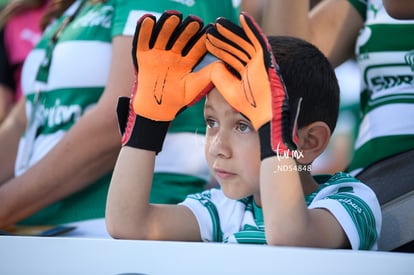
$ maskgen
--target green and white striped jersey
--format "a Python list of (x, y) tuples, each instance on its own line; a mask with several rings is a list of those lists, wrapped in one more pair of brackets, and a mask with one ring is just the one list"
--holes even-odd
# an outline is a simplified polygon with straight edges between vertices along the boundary
[[(116, 36), (133, 36), (137, 21), (143, 14), (150, 13), (159, 16), (166, 10), (179, 10), (185, 16), (192, 14), (201, 17), (207, 25), (221, 15), (236, 21), (240, 10), (240, 0), (220, 0), (109, 0), (94, 4), (86, 1), (74, 19), (65, 27), (53, 49), (49, 69), (42, 71), (41, 77), (37, 77), (40, 64), (45, 61), (46, 50), (50, 43), (50, 39), (65, 19), (75, 12), (82, 1), (78, 0), (57, 20), (48, 27), (39, 43), (29, 54), (23, 67), (22, 78), (23, 93), (26, 99), (26, 111), (30, 125), (20, 141), (15, 170), (16, 175), (20, 175), (42, 158), (59, 142), (70, 128), (91, 108), (98, 102), (107, 82), (111, 63), (112, 39)], [(180, 173), (184, 176), (198, 177), (197, 182), (208, 172), (204, 157), (203, 146), (205, 126), (201, 103), (193, 107), (187, 108), (171, 125), (162, 154), (157, 159), (156, 172)], [(30, 223), (63, 223), (92, 218), (104, 218), (106, 194), (111, 175), (107, 175), (85, 190), (52, 206), (34, 216)], [(176, 158), (177, 148), (183, 148), (179, 155), (192, 155), (192, 158)], [(41, 90), (38, 99), (36, 99), (36, 90)], [(170, 186), (169, 192), (174, 193), (174, 187)], [(182, 191), (184, 187), (176, 185)]]
[(355, 174), (372, 163), (398, 153), (405, 152), (414, 148), (414, 95), (414, 20), (397, 20), (390, 17), (384, 8), (381, 0), (349, 0), (358, 11), (365, 22), (364, 26), (360, 33), (356, 43), (356, 57), (362, 74), (361, 109), (362, 116), (357, 139), (355, 145), (356, 150), (349, 171)]
[[(324, 208), (331, 212), (341, 225), (345, 232), (353, 249), (366, 250), (376, 250), (382, 222), (381, 209), (375, 194), (370, 188), (348, 174), (344, 173), (338, 173), (332, 176), (316, 176), (315, 179), (321, 184), (318, 189), (304, 198), (308, 208)], [(256, 244), (266, 244), (262, 209), (257, 206), (252, 197), (239, 200), (228, 199), (220, 189), (211, 189), (198, 194), (190, 195), (181, 204), (190, 208), (198, 221), (202, 240), (209, 242), (249, 243)]]

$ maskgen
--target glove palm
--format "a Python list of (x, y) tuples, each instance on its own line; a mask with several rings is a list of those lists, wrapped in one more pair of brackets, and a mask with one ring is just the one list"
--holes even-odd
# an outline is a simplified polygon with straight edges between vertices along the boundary
[(202, 22), (198, 17), (188, 16), (183, 22), (181, 13), (174, 11), (166, 11), (157, 22), (155, 16), (148, 14), (141, 17), (137, 24), (133, 41), (132, 56), (137, 78), (130, 98), (119, 98), (117, 109), (119, 125), (122, 135), (122, 145), (160, 152), (170, 122), (176, 117), (178, 113), (201, 98), (211, 87), (210, 74), (207, 67), (195, 72), (193, 70), (207, 52), (205, 45), (205, 33)]

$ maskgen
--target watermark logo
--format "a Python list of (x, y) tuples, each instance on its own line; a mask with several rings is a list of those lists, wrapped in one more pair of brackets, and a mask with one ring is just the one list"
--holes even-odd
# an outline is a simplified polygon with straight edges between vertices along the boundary
[[(279, 162), (283, 159), (289, 159), (291, 158), (297, 160), (302, 159), (304, 158), (304, 154), (302, 150), (298, 150), (282, 149), (280, 143), (278, 143), (278, 144), (275, 151), (277, 159)], [(290, 172), (294, 171), (299, 172), (303, 172), (305, 171), (310, 172), (312, 168), (311, 164), (301, 164), (295, 163), (297, 164), (278, 164), (274, 173), (279, 172)]]
[(294, 172), (292, 171), (301, 172), (311, 172), (312, 168), (311, 164), (293, 164), (295, 165), (287, 164), (279, 164), (276, 166), (276, 170), (273, 171), (273, 173), (282, 172)]
[(301, 150), (291, 150), (289, 149), (285, 150), (280, 148), (280, 142), (279, 142), (275, 151), (276, 155), (277, 153), (277, 158), (280, 162), (283, 159), (289, 158), (293, 158), (299, 160), (299, 159), (304, 158), (303, 151)]

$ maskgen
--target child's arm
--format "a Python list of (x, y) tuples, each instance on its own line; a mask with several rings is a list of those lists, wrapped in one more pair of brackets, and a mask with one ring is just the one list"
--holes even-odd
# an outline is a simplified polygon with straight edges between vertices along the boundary
[(108, 230), (112, 237), (126, 239), (144, 239), (167, 240), (200, 241), (200, 232), (198, 224), (192, 212), (186, 206), (148, 204), (149, 196), (151, 188), (154, 168), (155, 152), (126, 146), (121, 149), (113, 175), (107, 199), (106, 222)]
[(262, 160), (260, 174), (261, 180), (260, 185), (264, 219), (266, 231), (266, 238), (269, 244), (280, 245), (308, 246), (312, 247), (333, 248), (345, 248), (349, 247), (348, 240), (341, 226), (335, 217), (328, 211), (322, 208), (308, 209), (304, 200), (304, 195), (299, 174), (294, 167), (299, 167), (294, 158), (284, 158), (270, 157)]
[[(298, 172), (294, 170), (290, 172), (277, 172), (277, 165), (288, 167), (293, 167), (297, 164), (291, 156), (284, 158), (284, 153), (288, 152), (288, 148), (295, 149), (296, 137), (289, 129), (296, 129), (289, 120), (290, 117), (295, 118), (295, 114), (290, 112), (287, 102), (287, 96), (282, 78), (278, 73), (277, 64), (267, 39), (250, 16), (243, 13), (240, 17), (241, 28), (224, 19), (219, 19), (216, 24), (216, 28), (208, 31), (207, 38), (207, 46), (208, 50), (229, 65), (239, 76), (232, 74), (223, 66), (217, 66), (212, 74), (213, 82), (229, 104), (249, 118), (255, 128), (259, 131), (261, 146), (261, 159), (260, 190), (265, 226), (266, 239), (268, 244), (324, 247), (343, 247), (347, 244), (344, 231), (331, 213), (325, 210), (317, 209), (308, 209), (304, 200), (304, 193)], [(280, 162), (275, 152), (281, 153)]]
[(122, 148), (114, 171), (107, 199), (106, 220), (109, 233), (116, 238), (176, 240), (199, 241), (201, 238), (197, 220), (190, 210), (184, 206), (170, 205), (155, 205), (149, 204), (149, 196), (151, 188), (156, 154), (162, 149), (162, 145), (170, 123), (182, 109), (201, 98), (211, 85), (209, 75), (205, 68), (197, 72), (191, 72), (206, 53), (205, 42), (205, 34), (202, 28), (202, 22), (198, 18), (190, 17), (182, 21), (182, 14), (170, 11), (163, 14), (157, 23), (154, 16), (145, 15), (138, 21), (133, 44), (133, 59), (137, 74), (137, 79), (131, 99), (120, 98), (117, 108), (120, 129), (123, 135), (122, 140)]

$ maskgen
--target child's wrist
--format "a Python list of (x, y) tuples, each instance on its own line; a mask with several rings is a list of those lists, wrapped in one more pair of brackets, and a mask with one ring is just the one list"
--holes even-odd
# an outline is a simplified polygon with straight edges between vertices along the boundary
[(259, 135), (260, 143), (261, 160), (267, 158), (276, 156), (279, 158), (296, 158), (295, 150), (291, 150), (286, 146), (281, 137), (277, 138), (278, 137), (272, 137), (271, 130), (271, 123), (269, 122), (260, 127), (258, 131)]
[(162, 146), (166, 136), (170, 123), (170, 121), (156, 121), (137, 115), (136, 115), (134, 124), (132, 129), (130, 130), (128, 140), (122, 145), (156, 152), (157, 154), (162, 150)]

